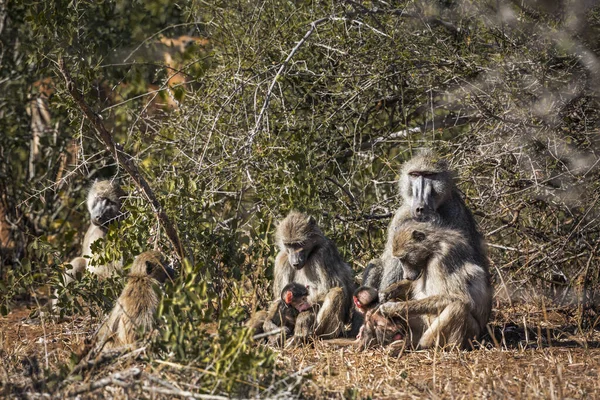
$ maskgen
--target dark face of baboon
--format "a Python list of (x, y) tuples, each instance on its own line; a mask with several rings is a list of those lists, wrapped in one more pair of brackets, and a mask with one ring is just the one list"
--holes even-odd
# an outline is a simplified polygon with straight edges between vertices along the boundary
[(130, 275), (135, 276), (142, 276), (146, 275), (156, 280), (161, 283), (165, 282), (169, 279), (174, 279), (175, 275), (175, 271), (167, 265), (162, 254), (156, 251), (146, 251), (137, 256), (134, 261), (131, 268)]
[(279, 225), (277, 231), (277, 241), (281, 251), (287, 254), (288, 261), (291, 266), (298, 270), (302, 269), (306, 264), (316, 244), (322, 239), (323, 235), (316, 223), (313, 217), (297, 212), (291, 212)]
[(102, 181), (96, 181), (92, 186), (88, 195), (87, 202), (88, 209), (90, 213), (91, 221), (95, 226), (105, 226), (112, 221), (116, 219), (120, 216), (121, 212), (120, 213), (122, 199), (125, 195), (121, 188), (117, 184), (107, 180)]
[(292, 307), (299, 312), (307, 311), (312, 306), (308, 300), (309, 293), (308, 289), (304, 286), (300, 284), (296, 283), (290, 283), (283, 288), (281, 295), (281, 299), (287, 306)]
[(353, 297), (353, 301), (357, 311), (365, 315), (367, 312), (373, 310), (379, 303), (378, 292), (375, 288), (364, 286), (360, 286), (354, 293)]
[(427, 266), (428, 262), (434, 251), (436, 243), (427, 239), (428, 235), (426, 231), (419, 230), (408, 224), (409, 225), (399, 227), (394, 234), (392, 252), (393, 256), (399, 259), (401, 263), (405, 279), (410, 280), (416, 280)]
[(438, 157), (432, 151), (425, 151), (404, 164), (401, 171), (401, 177), (399, 183), (400, 191), (405, 204), (410, 205), (410, 212), (413, 219), (420, 221), (425, 221), (438, 218), (437, 211), (439, 206), (446, 202), (451, 195), (454, 186), (452, 177), (446, 162)]

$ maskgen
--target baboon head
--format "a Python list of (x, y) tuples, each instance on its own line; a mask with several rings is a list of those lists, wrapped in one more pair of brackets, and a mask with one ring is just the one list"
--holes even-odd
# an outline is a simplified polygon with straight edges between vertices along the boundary
[(353, 297), (353, 301), (357, 311), (363, 314), (375, 308), (379, 304), (379, 300), (378, 291), (371, 287), (366, 286), (362, 286), (355, 290)]
[(432, 240), (428, 240), (430, 234), (426, 223), (409, 223), (400, 226), (394, 234), (392, 246), (392, 255), (400, 260), (403, 270), (405, 279), (412, 280), (416, 280), (427, 266), (430, 258), (435, 250), (436, 243)]
[(438, 217), (437, 212), (438, 208), (448, 200), (451, 196), (454, 186), (451, 172), (449, 171), (447, 162), (436, 155), (430, 150), (425, 150), (404, 164), (401, 170), (401, 174), (399, 184), (400, 193), (403, 198), (405, 204), (410, 205), (411, 217), (418, 221), (423, 221), (434, 220)]
[(103, 180), (101, 181), (95, 181), (90, 190), (88, 195), (87, 202), (88, 209), (90, 213), (91, 221), (95, 226), (105, 226), (113, 220), (117, 219), (120, 215), (120, 211), (122, 199), (125, 195), (122, 189), (114, 182), (107, 180)]
[(294, 269), (301, 270), (306, 264), (312, 252), (316, 247), (324, 238), (322, 231), (318, 227), (314, 218), (305, 214), (293, 210), (278, 226), (276, 234), (277, 242), (282, 252), (286, 252), (289, 263)]
[(282, 288), (281, 299), (287, 306), (295, 308), (298, 312), (302, 312), (307, 310), (312, 306), (308, 300), (309, 292), (307, 287), (302, 285), (298, 283), (291, 283)]
[(161, 283), (165, 283), (167, 279), (174, 279), (175, 275), (175, 271), (171, 267), (166, 264), (164, 257), (159, 251), (146, 251), (137, 256), (134, 261), (131, 268), (130, 275), (135, 276), (142, 276), (146, 275), (151, 277)]

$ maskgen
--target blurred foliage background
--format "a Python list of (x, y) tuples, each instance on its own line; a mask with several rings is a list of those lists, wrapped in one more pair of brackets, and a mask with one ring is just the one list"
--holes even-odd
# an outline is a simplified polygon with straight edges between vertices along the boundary
[[(167, 295), (163, 320), (168, 328), (160, 345), (180, 358), (206, 364), (205, 352), (245, 358), (243, 363), (217, 365), (234, 377), (255, 372), (253, 365), (271, 366), (271, 355), (253, 347), (239, 323), (269, 300), (274, 254), (273, 234), (277, 220), (294, 208), (313, 214), (359, 276), (368, 261), (382, 252), (386, 226), (399, 203), (396, 184), (400, 165), (421, 147), (433, 147), (449, 160), (457, 173), (457, 181), (487, 238), (498, 299), (513, 301), (534, 288), (559, 302), (578, 305), (584, 330), (595, 323), (599, 285), (599, 182), (600, 6), (589, 0), (550, 0), (278, 1), (170, 1), (158, 0), (73, 2), (53, 0), (24, 3), (10, 0), (0, 5), (0, 192), (1, 287), (3, 311), (55, 277), (59, 264), (78, 254), (88, 220), (84, 202), (87, 188), (95, 178), (117, 177), (130, 194), (125, 205), (128, 216), (107, 238), (107, 252), (128, 262), (141, 251), (155, 246), (176, 257), (148, 202), (107, 151), (67, 91), (56, 62), (63, 57), (86, 100), (125, 151), (132, 155), (177, 229), (188, 256), (177, 291)], [(207, 332), (197, 327), (217, 321), (210, 340), (198, 342)], [(222, 386), (233, 391), (235, 378)], [(226, 340), (215, 333), (234, 332)]]

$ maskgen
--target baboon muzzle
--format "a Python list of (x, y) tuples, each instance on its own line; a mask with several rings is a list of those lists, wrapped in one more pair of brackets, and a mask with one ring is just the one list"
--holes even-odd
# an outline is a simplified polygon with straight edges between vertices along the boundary
[(412, 193), (413, 191), (411, 210), (412, 217), (418, 221), (424, 222), (428, 220), (430, 216), (435, 212), (432, 191), (431, 182), (422, 175), (413, 180)]

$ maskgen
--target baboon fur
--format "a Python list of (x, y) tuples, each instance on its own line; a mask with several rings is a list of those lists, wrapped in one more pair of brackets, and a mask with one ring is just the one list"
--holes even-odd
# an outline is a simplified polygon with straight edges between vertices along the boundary
[(478, 264), (487, 267), (488, 261), (482, 236), (479, 232), (473, 215), (466, 205), (454, 183), (453, 174), (449, 169), (447, 162), (439, 157), (433, 151), (426, 149), (403, 165), (400, 172), (399, 187), (399, 192), (402, 198), (402, 204), (396, 212), (388, 227), (386, 244), (382, 256), (378, 259), (372, 260), (364, 271), (362, 284), (379, 289), (380, 293), (393, 283), (403, 279), (401, 263), (392, 255), (392, 247), (395, 232), (407, 221), (433, 221), (443, 226), (458, 230), (465, 236), (472, 249), (472, 256)]
[(157, 291), (166, 280), (173, 277), (173, 270), (165, 264), (162, 254), (155, 251), (146, 251), (135, 258), (128, 276), (128, 281), (110, 314), (98, 331), (98, 342), (103, 349), (107, 349), (134, 344), (138, 339), (140, 334), (147, 333), (153, 330), (155, 323), (155, 315), (159, 302), (159, 296)]
[(335, 244), (324, 235), (313, 218), (305, 214), (293, 210), (277, 227), (276, 236), (276, 241), (280, 249), (275, 262), (273, 290), (274, 298), (279, 297), (281, 291), (288, 283), (295, 282), (308, 287), (309, 293), (309, 301), (313, 304), (319, 304), (320, 308), (314, 323), (314, 332), (306, 328), (310, 321), (309, 311), (301, 313), (298, 318), (302, 323), (296, 323), (295, 336), (305, 336), (309, 334), (325, 338), (336, 338), (344, 333), (344, 323), (349, 322), (354, 281), (351, 268), (342, 259)]
[(421, 222), (411, 221), (401, 226), (394, 235), (392, 243), (392, 254), (400, 260), (406, 280), (398, 282), (386, 289), (382, 296), (384, 300), (400, 300), (386, 303), (380, 305), (379, 312), (388, 317), (400, 317), (407, 318), (410, 331), (412, 345), (419, 348), (428, 348), (436, 346), (457, 345), (463, 348), (469, 348), (471, 340), (479, 336), (485, 328), (491, 312), (493, 294), (487, 265), (479, 262), (477, 253), (466, 234), (460, 230), (438, 225), (433, 222)]

